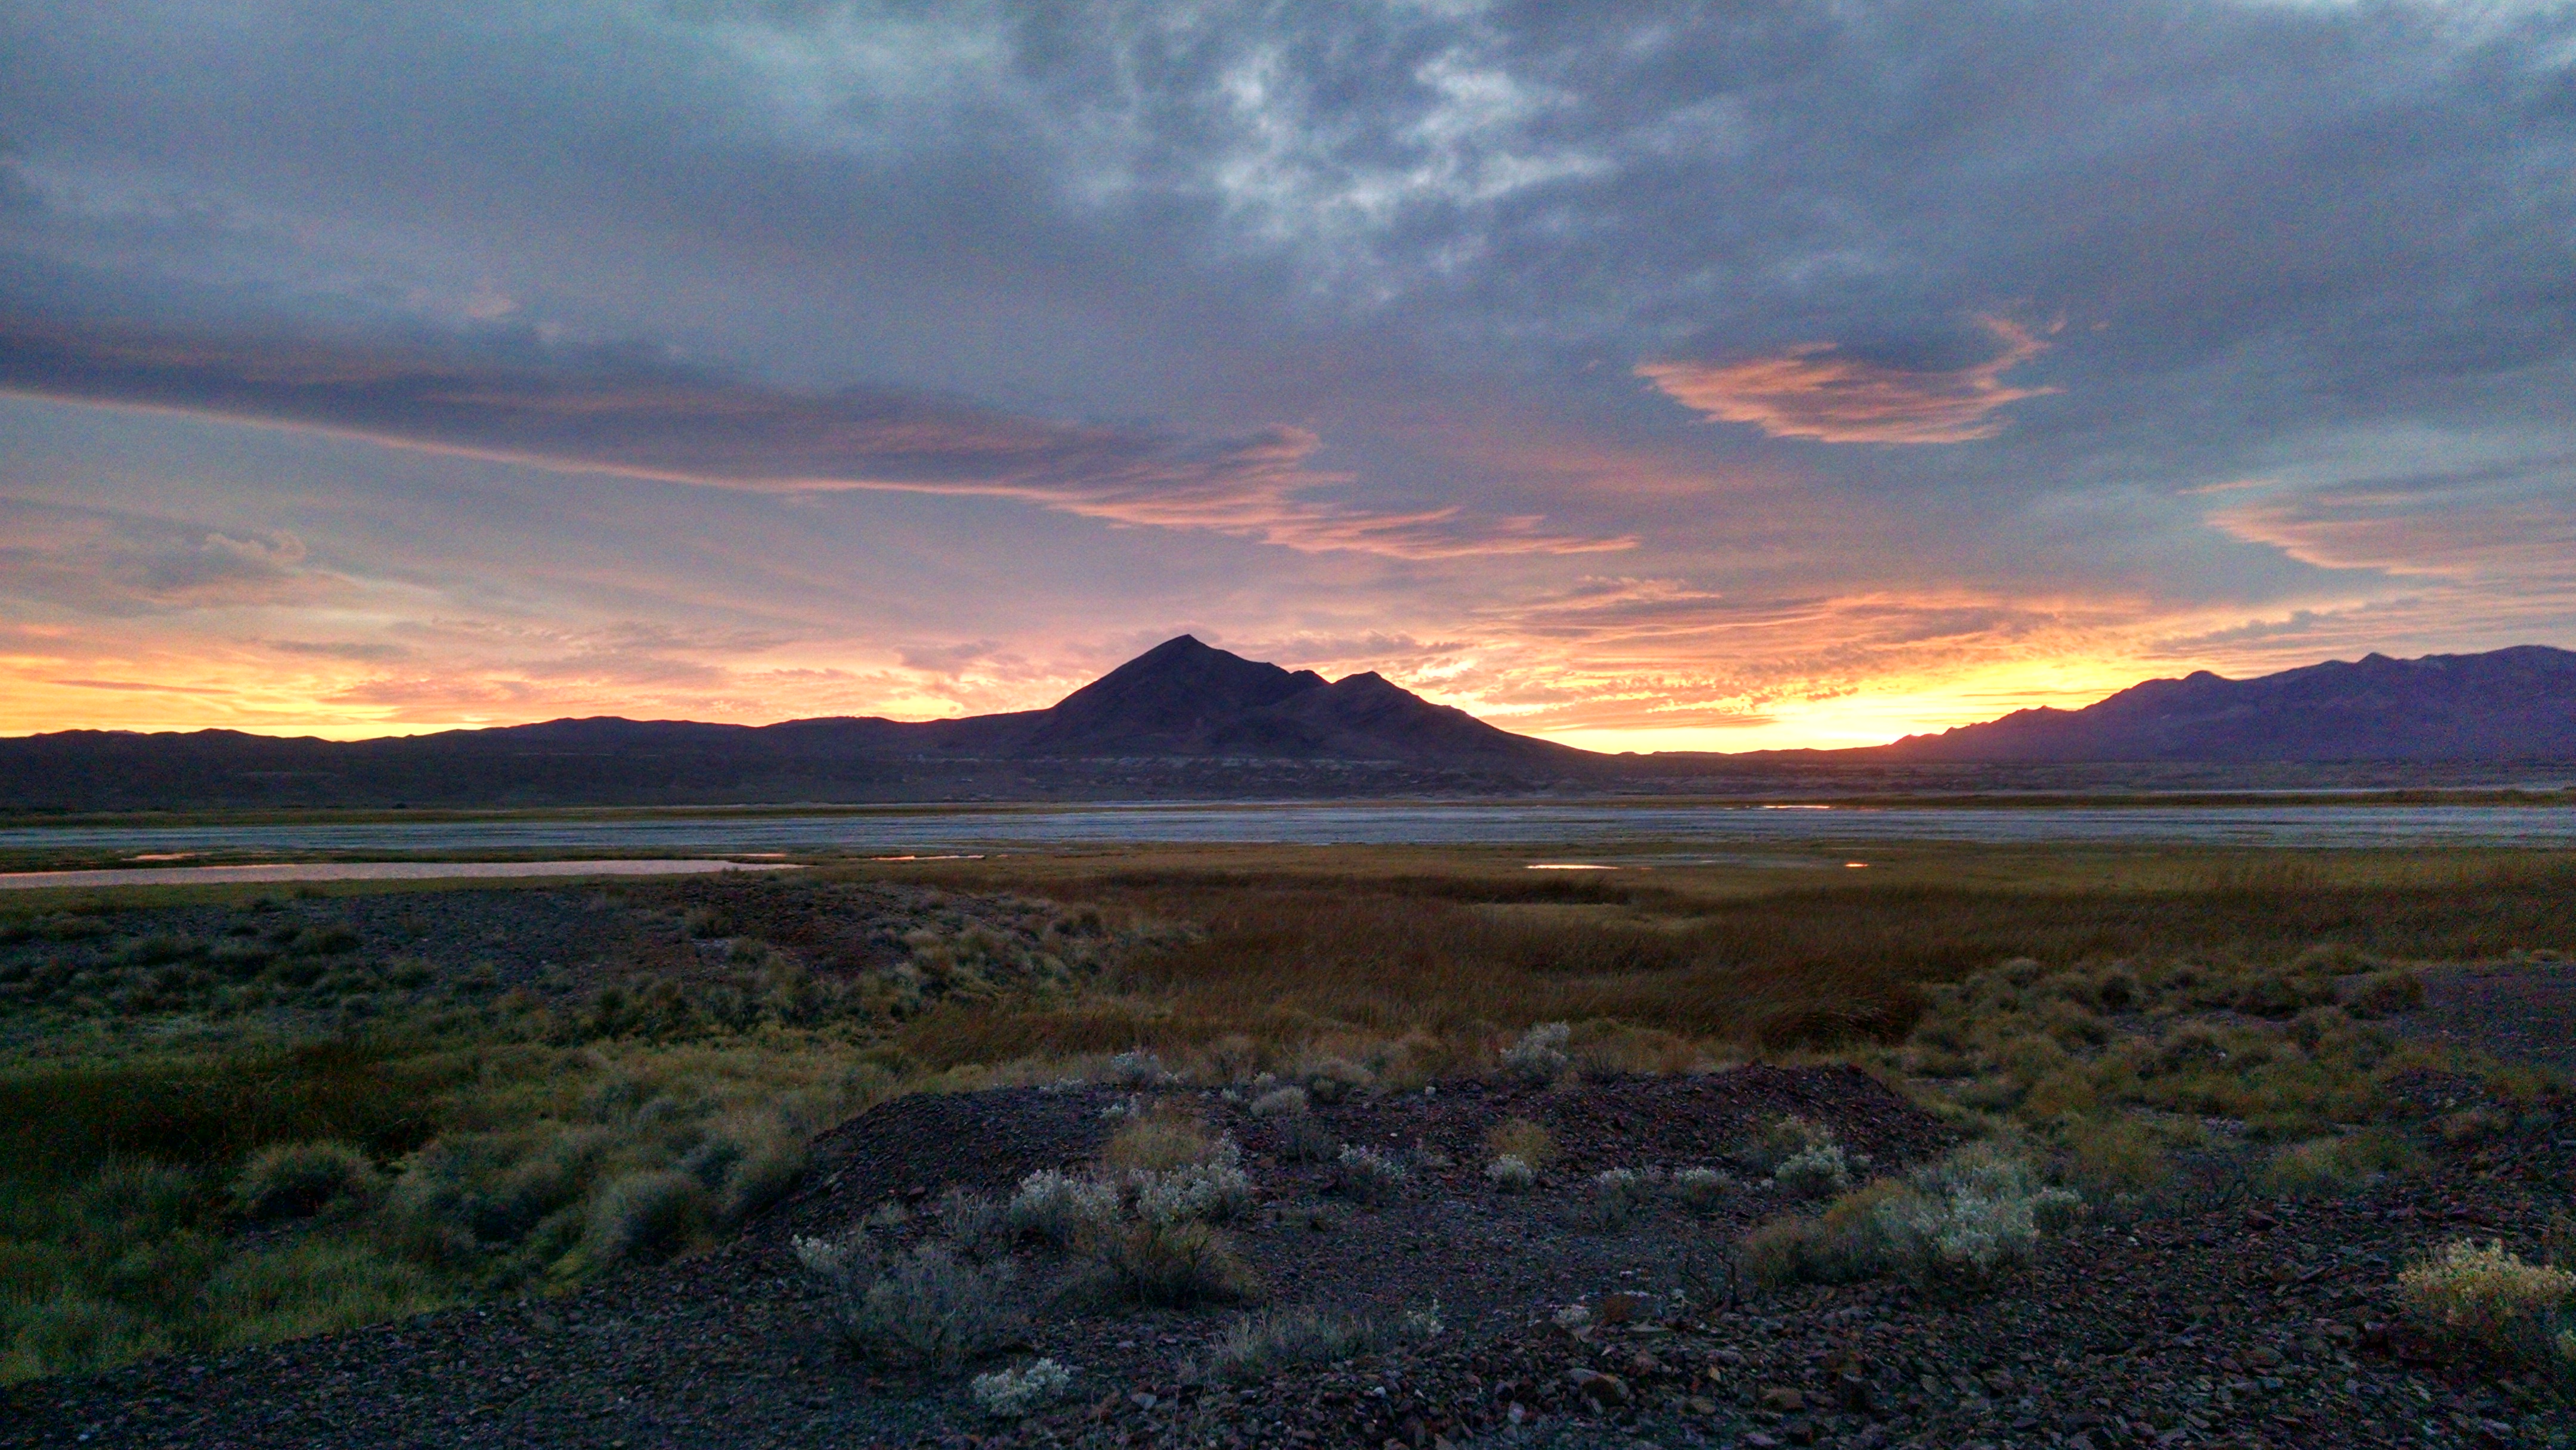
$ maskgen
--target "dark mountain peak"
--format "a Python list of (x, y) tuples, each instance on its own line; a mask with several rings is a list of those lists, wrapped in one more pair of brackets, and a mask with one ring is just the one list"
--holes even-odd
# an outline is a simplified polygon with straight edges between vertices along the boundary
[(1326, 684), (1319, 675), (1255, 661), (1209, 646), (1186, 633), (1154, 648), (1068, 696), (1041, 716), (1026, 745), (1046, 754), (1150, 754), (1169, 750), (1245, 712), (1262, 709)]

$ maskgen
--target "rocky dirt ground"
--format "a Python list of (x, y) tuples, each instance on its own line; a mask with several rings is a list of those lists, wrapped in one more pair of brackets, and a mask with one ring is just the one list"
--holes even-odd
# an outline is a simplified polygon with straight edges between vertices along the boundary
[[(2576, 1184), (2576, 1119), (2482, 1144), (2432, 1147), (2431, 1168), (2354, 1196), (2299, 1204), (2210, 1199), (2133, 1222), (2098, 1216), (2055, 1242), (2041, 1265), (1991, 1293), (1951, 1298), (1881, 1282), (1733, 1297), (1707, 1275), (1717, 1247), (1781, 1208), (1775, 1189), (1739, 1189), (1703, 1213), (1667, 1201), (1616, 1230), (1581, 1220), (1575, 1184), (1603, 1168), (1737, 1164), (1763, 1123), (1789, 1112), (1826, 1124), (1883, 1168), (1918, 1161), (1948, 1144), (1940, 1125), (1857, 1071), (1752, 1067), (1707, 1076), (1580, 1083), (1545, 1090), (1462, 1082), (1317, 1108), (1338, 1141), (1376, 1146), (1415, 1164), (1400, 1192), (1372, 1205), (1336, 1193), (1328, 1166), (1282, 1158), (1279, 1123), (1186, 1088), (1243, 1145), (1262, 1205), (1232, 1230), (1274, 1304), (1394, 1314), (1438, 1303), (1443, 1331), (1399, 1348), (1231, 1387), (1188, 1372), (1238, 1312), (1045, 1308), (1012, 1360), (1047, 1355), (1075, 1370), (1070, 1396), (1022, 1423), (983, 1419), (956, 1378), (857, 1363), (829, 1332), (829, 1291), (798, 1270), (791, 1240), (845, 1231), (890, 1204), (925, 1206), (951, 1186), (1000, 1194), (1034, 1168), (1088, 1163), (1117, 1124), (1102, 1112), (1127, 1094), (1094, 1086), (896, 1099), (826, 1135), (805, 1188), (723, 1248), (554, 1299), (492, 1305), (210, 1360), (169, 1357), (85, 1381), (34, 1381), (0, 1393), (0, 1444), (214, 1446), (1251, 1445), (2052, 1447), (2562, 1444), (2576, 1418), (2558, 1385), (2438, 1360), (2397, 1324), (2392, 1281), (2402, 1265), (2449, 1238), (2493, 1235), (2529, 1253)], [(1484, 1130), (1510, 1115), (1546, 1123), (1567, 1153), (1533, 1193), (1502, 1194), (1480, 1172)], [(2427, 1082), (2417, 1095), (2426, 1114), (2459, 1108), (2465, 1082)], [(1021, 1249), (1033, 1295), (1067, 1269)], [(1564, 1328), (1558, 1311), (1580, 1302), (1589, 1322)]]

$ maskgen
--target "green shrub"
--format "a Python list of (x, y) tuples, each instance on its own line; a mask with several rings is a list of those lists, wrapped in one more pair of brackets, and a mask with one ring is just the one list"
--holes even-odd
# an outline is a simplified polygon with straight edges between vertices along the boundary
[(326, 1141), (271, 1145), (252, 1154), (232, 1184), (232, 1197), (239, 1212), (255, 1220), (310, 1216), (336, 1203), (365, 1201), (381, 1187), (380, 1175), (363, 1152), (345, 1143)]
[(1804, 1198), (1822, 1197), (1847, 1191), (1852, 1185), (1854, 1168), (1866, 1168), (1868, 1160), (1863, 1156), (1854, 1161), (1829, 1134), (1823, 1134), (1817, 1141), (1780, 1161), (1772, 1173), (1773, 1184), (1791, 1195)]
[(953, 1249), (977, 1256), (989, 1245), (1003, 1238), (1007, 1231), (1003, 1207), (988, 1196), (953, 1187), (939, 1201), (935, 1210), (943, 1237)]
[(1721, 1170), (1705, 1167), (1692, 1167), (1674, 1171), (1669, 1181), (1669, 1190), (1676, 1201), (1688, 1208), (1704, 1211), (1721, 1205), (1739, 1186), (1733, 1176)]
[(1794, 1278), (1835, 1283), (1895, 1271), (1924, 1284), (1954, 1288), (1980, 1288), (2030, 1260), (2044, 1233), (2063, 1226), (2081, 1207), (2076, 1194), (2045, 1186), (2030, 1163), (1985, 1144), (1971, 1144), (1897, 1182), (1879, 1180), (1841, 1198), (1817, 1218), (1781, 1220), (1749, 1234), (1740, 1246), (1741, 1262), (1755, 1282), (1774, 1284)]
[(1287, 1119), (1278, 1130), (1275, 1140), (1276, 1151), (1283, 1160), (1294, 1162), (1329, 1162), (1337, 1158), (1343, 1147), (1341, 1140), (1322, 1122), (1313, 1117), (1301, 1116)]
[(1238, 1256), (1224, 1235), (1197, 1221), (1165, 1222), (1140, 1221), (1097, 1237), (1093, 1251), (1110, 1288), (1118, 1297), (1148, 1306), (1180, 1308), (1245, 1300), (1257, 1293), (1257, 1281), (1249, 1266)]
[(855, 1275), (847, 1279), (839, 1326), (853, 1348), (865, 1354), (950, 1370), (996, 1351), (1016, 1337), (1025, 1318), (1014, 1301), (1015, 1270), (1007, 1261), (981, 1266), (963, 1264), (942, 1247), (920, 1247), (897, 1255), (884, 1273), (861, 1285)]
[(1291, 1084), (1263, 1093), (1252, 1100), (1248, 1110), (1256, 1117), (1297, 1117), (1309, 1111), (1309, 1096), (1303, 1088)]
[(1570, 1038), (1570, 1024), (1561, 1021), (1540, 1024), (1531, 1028), (1501, 1054), (1500, 1064), (1507, 1073), (1533, 1086), (1549, 1086), (1562, 1079), (1572, 1063), (1565, 1049)]
[(2398, 1296), (2411, 1318), (2430, 1335), (2453, 1345), (2510, 1358), (2545, 1360), (2555, 1357), (2559, 1310), (2576, 1296), (2576, 1273), (2527, 1263), (2507, 1251), (2498, 1240), (2482, 1245), (2463, 1240), (2452, 1242), (2402, 1272)]

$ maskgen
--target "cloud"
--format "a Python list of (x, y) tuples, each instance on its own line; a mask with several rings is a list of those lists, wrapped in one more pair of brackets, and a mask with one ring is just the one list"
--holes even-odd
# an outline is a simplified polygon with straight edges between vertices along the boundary
[(123, 615), (277, 605), (313, 601), (341, 591), (348, 581), (312, 563), (306, 543), (294, 533), (215, 529), (179, 521), (106, 511), (0, 500), (0, 594), (100, 614)]
[(1887, 366), (1844, 353), (1832, 343), (1808, 343), (1776, 354), (1723, 364), (1680, 361), (1640, 363), (1634, 371), (1679, 403), (1714, 420), (1753, 424), (1769, 436), (1807, 438), (1836, 443), (1953, 444), (1993, 438), (2004, 429), (1997, 411), (2014, 402), (2058, 391), (2054, 387), (2010, 387), (2000, 375), (2039, 355), (2048, 345), (2016, 324), (1990, 316), (1978, 320), (2004, 347), (1999, 354), (1982, 362), (1947, 370), (1918, 370)]
[(1595, 552), (1631, 547), (1629, 537), (1583, 537), (1552, 531), (1536, 515), (1478, 516), (1457, 505), (1384, 512), (1313, 495), (1351, 480), (1307, 466), (1321, 442), (1311, 430), (1281, 424), (1233, 438), (1202, 439), (1014, 416), (954, 401), (889, 390), (800, 393), (733, 382), (602, 349), (539, 362), (439, 351), (154, 334), (20, 319), (0, 320), (0, 391), (45, 398), (193, 413), (508, 462), (779, 493), (879, 490), (1010, 498), (1121, 524), (1217, 532), (1310, 552), (1345, 550), (1409, 559)]
[[(2269, 546), (2321, 570), (2372, 571), (2400, 578), (2434, 577), (2527, 589), (2540, 584), (2576, 582), (2576, 452), (2554, 450), (2518, 451), (2490, 440), (2437, 434), (2429, 437), (2378, 439), (2379, 456), (2314, 470), (2325, 476), (2281, 481), (2260, 494), (2211, 512), (2209, 522), (2236, 538)], [(2410, 452), (2434, 454), (2423, 466), (2387, 468)], [(2369, 443), (2343, 439), (2338, 450)]]
[(272, 640), (267, 642), (267, 648), (289, 655), (366, 662), (382, 662), (407, 658), (413, 653), (409, 646), (388, 641), (314, 641)]

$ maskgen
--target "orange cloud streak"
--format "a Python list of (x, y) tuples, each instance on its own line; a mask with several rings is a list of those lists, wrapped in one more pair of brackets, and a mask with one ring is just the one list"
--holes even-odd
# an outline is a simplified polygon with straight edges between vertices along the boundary
[(1841, 354), (1833, 343), (1807, 343), (1776, 355), (1720, 365), (1683, 361), (1641, 364), (1634, 370), (1680, 404), (1715, 420), (1753, 424), (1772, 437), (1797, 437), (1837, 443), (1948, 444), (1991, 438), (2003, 429), (1996, 411), (2013, 402), (2058, 391), (2054, 388), (2017, 388), (2001, 382), (2001, 374), (2045, 351), (2047, 344), (2006, 319), (1978, 319), (2005, 346), (2001, 355), (1968, 367), (1940, 372), (1892, 368)]

